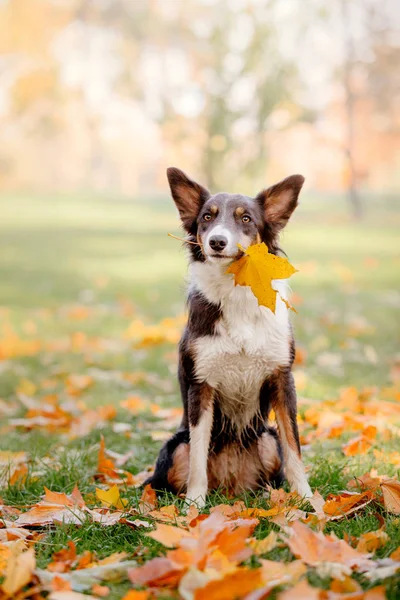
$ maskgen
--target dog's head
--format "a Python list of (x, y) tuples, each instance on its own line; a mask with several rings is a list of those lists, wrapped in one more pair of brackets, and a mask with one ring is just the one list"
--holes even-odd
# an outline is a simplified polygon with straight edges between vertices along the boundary
[(265, 242), (272, 253), (276, 252), (279, 233), (285, 226), (297, 205), (299, 193), (304, 182), (304, 177), (300, 175), (293, 175), (262, 191), (254, 198), (238, 194), (219, 193), (212, 195), (204, 187), (188, 178), (181, 170), (171, 167), (166, 170), (173, 198), (179, 211), (183, 226), (189, 235), (189, 240), (200, 243), (198, 246), (190, 246), (194, 260), (208, 261), (226, 264), (238, 258), (241, 254), (238, 244), (245, 248), (255, 243)]

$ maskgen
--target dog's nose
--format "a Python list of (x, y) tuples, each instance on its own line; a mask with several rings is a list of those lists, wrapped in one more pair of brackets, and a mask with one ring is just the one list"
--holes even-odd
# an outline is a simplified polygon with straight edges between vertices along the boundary
[(213, 250), (218, 251), (222, 251), (226, 246), (228, 242), (227, 238), (223, 236), (214, 236), (210, 238), (209, 243), (210, 246)]

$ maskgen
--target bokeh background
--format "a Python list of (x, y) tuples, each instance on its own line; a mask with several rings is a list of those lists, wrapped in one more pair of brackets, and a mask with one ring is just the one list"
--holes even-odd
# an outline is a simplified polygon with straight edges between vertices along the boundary
[[(179, 234), (179, 221), (164, 177), (166, 166), (178, 166), (214, 191), (235, 191), (250, 195), (292, 173), (300, 172), (307, 178), (300, 205), (283, 238), (283, 246), (299, 272), (293, 280), (296, 336), (302, 349), (296, 371), (299, 393), (318, 398), (333, 396), (341, 385), (386, 385), (398, 377), (399, 304), (400, 80), (400, 12), (397, 0), (191, 0), (0, 0), (0, 330), (3, 359), (22, 358), (3, 367), (3, 394), (13, 393), (15, 382), (41, 368), (47, 371), (98, 369), (152, 369), (168, 376), (174, 387), (175, 349), (184, 308), (185, 255), (180, 243), (167, 237), (168, 232)], [(92, 402), (109, 401), (110, 383), (102, 378)], [(74, 351), (84, 357), (84, 363), (75, 360)], [(174, 402), (178, 401), (175, 387), (170, 388)]]

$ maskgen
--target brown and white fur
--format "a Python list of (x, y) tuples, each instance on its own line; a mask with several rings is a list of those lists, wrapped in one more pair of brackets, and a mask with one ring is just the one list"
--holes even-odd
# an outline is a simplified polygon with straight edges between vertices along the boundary
[[(167, 173), (172, 195), (186, 231), (190, 250), (188, 306), (189, 310), (188, 322), (180, 344), (178, 373), (184, 409), (184, 414), (180, 430), (163, 446), (157, 461), (154, 474), (149, 481), (155, 489), (186, 493), (187, 500), (203, 507), (208, 489), (225, 488), (236, 494), (246, 489), (256, 489), (270, 483), (280, 486), (285, 474), (291, 488), (307, 498), (312, 495), (301, 459), (299, 437), (296, 419), (297, 411), (295, 387), (291, 369), (294, 358), (294, 341), (286, 304), (277, 296), (276, 313), (259, 304), (249, 287), (235, 286), (232, 274), (225, 273), (229, 264), (241, 256), (238, 244), (245, 248), (255, 243), (265, 242), (272, 254), (279, 254), (278, 237), (298, 203), (298, 196), (304, 181), (302, 176), (294, 175), (263, 191), (255, 198), (234, 194), (221, 193), (213, 195), (178, 169), (169, 167)], [(268, 417), (271, 407), (275, 412), (279, 432), (268, 425)], [(285, 299), (287, 293), (286, 281), (276, 281), (274, 286)]]

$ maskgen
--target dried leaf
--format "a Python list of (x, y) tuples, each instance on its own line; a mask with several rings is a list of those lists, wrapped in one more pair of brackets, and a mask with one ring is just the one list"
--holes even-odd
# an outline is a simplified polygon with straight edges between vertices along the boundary
[(365, 533), (360, 535), (356, 549), (358, 552), (367, 553), (375, 552), (378, 549), (386, 544), (389, 538), (386, 532), (381, 528), (375, 531)]
[(149, 600), (150, 596), (150, 592), (148, 591), (143, 591), (131, 590), (120, 600)]
[(43, 500), (38, 503), (28, 511), (20, 515), (14, 523), (14, 526), (42, 525), (57, 522), (73, 523), (79, 525), (86, 519), (88, 512), (79, 490), (76, 487), (69, 496), (63, 493), (53, 492), (45, 488), (45, 495)]
[(233, 572), (226, 575), (221, 579), (211, 581), (204, 587), (196, 590), (194, 597), (195, 600), (231, 600), (234, 598), (242, 598), (262, 584), (261, 573), (261, 569), (250, 569), (242, 567)]
[(142, 514), (146, 514), (155, 509), (157, 505), (157, 498), (155, 490), (149, 484), (145, 486), (139, 505), (139, 509)]
[(156, 530), (149, 533), (147, 535), (152, 538), (159, 542), (168, 548), (177, 547), (181, 542), (184, 537), (190, 537), (190, 533), (180, 528), (160, 523), (161, 524), (157, 524)]
[(374, 493), (369, 490), (359, 494), (344, 492), (338, 495), (329, 495), (323, 507), (324, 513), (331, 517), (341, 518), (361, 509), (371, 502), (374, 498)]
[(166, 557), (158, 557), (160, 558), (155, 558), (141, 566), (129, 570), (128, 573), (129, 578), (134, 585), (166, 587), (176, 587), (183, 574), (186, 569), (186, 567), (173, 561)]
[(381, 487), (383, 494), (384, 505), (387, 511), (391, 512), (395, 514), (400, 514), (400, 482), (396, 480), (388, 480), (381, 483)]
[(8, 558), (7, 565), (4, 573), (5, 577), (0, 589), (7, 595), (12, 598), (15, 594), (31, 581), (36, 564), (35, 553), (33, 547), (24, 552), (24, 546), (23, 542), (17, 541), (11, 548), (11, 552)]
[(235, 285), (249, 286), (257, 299), (260, 305), (265, 306), (275, 313), (276, 305), (276, 296), (277, 292), (272, 287), (272, 280), (285, 279), (294, 274), (297, 270), (290, 264), (286, 258), (274, 255), (268, 252), (268, 247), (263, 243), (250, 246), (245, 250), (241, 248), (245, 255), (230, 265), (226, 272), (234, 274), (235, 280)]
[(277, 596), (278, 600), (320, 600), (320, 590), (312, 586), (304, 579), (298, 583), (292, 588), (282, 592)]
[(275, 548), (278, 544), (278, 536), (275, 531), (271, 531), (268, 536), (261, 540), (251, 540), (250, 545), (254, 554), (259, 555), (265, 554), (269, 552)]
[(304, 524), (297, 521), (291, 527), (293, 533), (288, 540), (288, 546), (295, 556), (302, 559), (307, 565), (314, 566), (324, 562), (333, 563), (338, 563), (353, 568), (369, 566), (373, 563), (369, 559), (368, 555), (360, 553), (347, 544), (344, 540), (340, 539), (333, 535), (325, 536), (320, 532), (316, 533)]
[(107, 490), (103, 490), (99, 488), (96, 488), (96, 497), (102, 502), (104, 506), (109, 507), (114, 507), (122, 510), (127, 506), (128, 502), (127, 500), (120, 497), (120, 493), (119, 489), (117, 485), (113, 485), (112, 487)]

